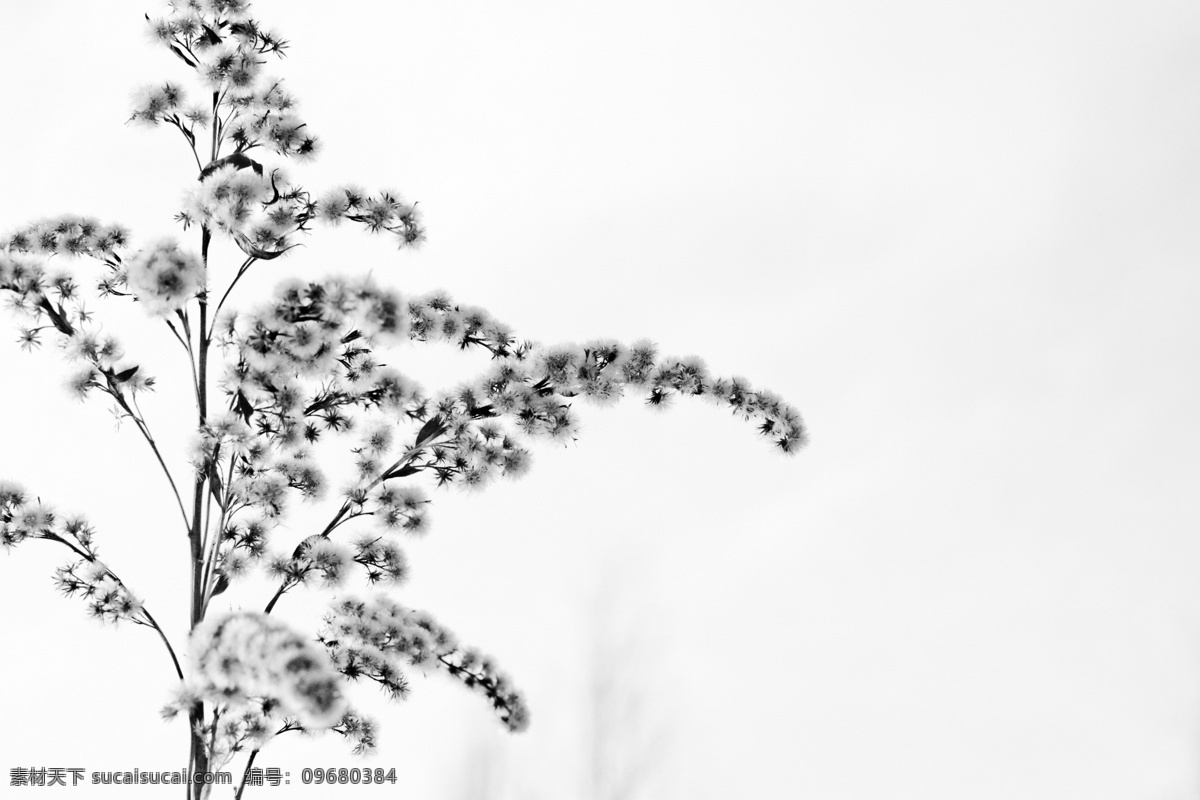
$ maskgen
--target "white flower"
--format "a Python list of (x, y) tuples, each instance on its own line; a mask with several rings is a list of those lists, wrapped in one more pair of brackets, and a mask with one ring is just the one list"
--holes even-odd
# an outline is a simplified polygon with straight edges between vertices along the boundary
[(273, 698), (308, 728), (327, 728), (338, 723), (346, 709), (339, 678), (328, 656), (302, 636), (275, 619), (257, 612), (236, 612), (225, 617), (207, 620), (194, 630), (191, 640), (192, 674), (188, 678), (203, 696), (220, 699), (233, 705), (245, 704), (250, 698)]
[(178, 242), (171, 238), (165, 238), (133, 255), (127, 265), (127, 278), (128, 286), (151, 314), (162, 317), (182, 307), (189, 300), (205, 288), (206, 278), (204, 265), (198, 257), (189, 252), (181, 250)]
[(175, 84), (169, 82), (159, 85), (140, 87), (134, 94), (134, 109), (129, 120), (151, 125), (155, 125), (168, 114), (174, 112), (185, 99), (183, 90)]

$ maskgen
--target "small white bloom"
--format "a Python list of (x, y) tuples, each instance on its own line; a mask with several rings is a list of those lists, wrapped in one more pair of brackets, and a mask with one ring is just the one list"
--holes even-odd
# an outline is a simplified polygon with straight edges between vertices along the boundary
[(127, 265), (127, 284), (151, 315), (165, 316), (182, 307), (189, 300), (205, 288), (206, 278), (204, 265), (197, 256), (181, 249), (178, 243), (172, 238), (165, 238), (133, 255)]

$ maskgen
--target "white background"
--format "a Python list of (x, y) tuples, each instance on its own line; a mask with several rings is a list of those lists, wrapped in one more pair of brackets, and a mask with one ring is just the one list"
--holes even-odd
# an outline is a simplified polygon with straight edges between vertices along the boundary
[[(508, 737), (479, 700), (439, 676), (415, 677), (412, 698), (394, 709), (364, 689), (383, 723), (381, 752), (366, 765), (398, 768), (407, 798), (590, 798), (588, 675), (615, 674), (634, 709), (622, 740), (649, 756), (644, 798), (714, 798), (1194, 798), (1200, 795), (1200, 533), (1197, 527), (1200, 180), (1200, 10), (1194, 2), (576, 2), (260, 2), (256, 15), (294, 42), (279, 67), (326, 146), (321, 160), (291, 173), (315, 191), (345, 181), (398, 190), (425, 209), (430, 242), (414, 254), (348, 230), (318, 230), (303, 251), (263, 267), (241, 296), (244, 307), (283, 276), (367, 271), (409, 293), (442, 287), (542, 342), (651, 337), (669, 354), (702, 354), (716, 374), (742, 374), (797, 404), (812, 429), (812, 445), (794, 460), (778, 456), (745, 425), (703, 402), (656, 415), (631, 400), (614, 409), (580, 408), (585, 427), (576, 445), (539, 447), (532, 474), (479, 495), (437, 494), (431, 535), (409, 547), (415, 577), (398, 595), (496, 656), (527, 693), (534, 717), (528, 733)], [(178, 135), (123, 126), (132, 88), (187, 71), (142, 34), (143, 1), (8, 3), (0, 17), (0, 230), (64, 211), (127, 223), (141, 242), (176, 230), (170, 218), (196, 170)], [(172, 685), (168, 661), (151, 633), (97, 626), (50, 586), (60, 554), (34, 541), (0, 558), (4, 630), (0, 768), (36, 766), (169, 770), (185, 765), (186, 730), (156, 717)], [(96, 522), (101, 550), (183, 645), (186, 545), (152, 462), (131, 429), (115, 430), (104, 404), (68, 400), (56, 352), (20, 353), (14, 328), (0, 336), (0, 475)], [(158, 330), (118, 304), (106, 320), (164, 385), (144, 409), (169, 447), (187, 440), (183, 362)], [(290, 769), (359, 764), (335, 736), (273, 744), (258, 763)], [(396, 354), (433, 388), (482, 368), (483, 361), (439, 349)], [(297, 627), (315, 625), (321, 598), (287, 597), (279, 609)], [(158, 797), (161, 790), (85, 788), (72, 796)], [(295, 537), (322, 523), (319, 509), (299, 509)]]

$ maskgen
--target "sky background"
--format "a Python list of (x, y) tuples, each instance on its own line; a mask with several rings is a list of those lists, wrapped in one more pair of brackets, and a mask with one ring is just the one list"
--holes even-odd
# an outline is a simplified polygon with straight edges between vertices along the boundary
[[(1200, 58), (1200, 7), (1193, 2), (625, 2), (258, 2), (255, 14), (294, 43), (278, 67), (326, 148), (319, 161), (290, 171), (314, 191), (351, 180), (420, 201), (430, 234), (422, 251), (397, 253), (388, 240), (327, 228), (244, 284), (238, 305), (249, 307), (283, 277), (369, 273), (406, 293), (442, 288), (543, 342), (653, 338), (665, 354), (700, 354), (715, 373), (744, 375), (798, 406), (813, 442), (796, 459), (779, 456), (745, 424), (703, 401), (651, 413), (631, 398), (616, 408), (579, 407), (584, 430), (572, 446), (538, 445), (531, 475), (478, 494), (435, 493), (430, 535), (408, 546), (414, 577), (397, 595), (496, 657), (527, 694), (534, 720), (526, 734), (508, 736), (478, 698), (440, 676), (415, 680), (411, 700), (389, 709), (368, 690), (359, 695), (383, 722), (379, 755), (358, 763), (336, 737), (276, 743), (259, 759), (264, 767), (395, 766), (414, 800), (561, 800), (590, 797), (591, 700), (598, 675), (632, 712), (616, 727), (629, 750), (645, 753), (645, 798), (1195, 799), (1200, 796), (1200, 416), (1200, 270)], [(0, 31), (0, 231), (65, 211), (128, 224), (139, 242), (178, 231), (171, 219), (196, 168), (178, 135), (124, 126), (135, 85), (185, 76), (186, 68), (142, 33), (150, 2), (39, 2), (6, 6)], [(146, 630), (98, 626), (50, 585), (60, 553), (31, 541), (0, 559), (0, 600), (5, 606), (0, 767), (182, 768), (187, 732), (157, 717), (173, 683), (166, 655)], [(186, 550), (160, 477), (131, 428), (117, 431), (103, 403), (75, 403), (61, 386), (68, 369), (53, 349), (22, 354), (13, 327), (0, 337), (0, 475), (96, 523), (101, 551), (183, 646)], [(164, 384), (143, 409), (168, 448), (187, 442), (183, 363), (159, 330), (118, 304), (104, 321)], [(434, 389), (474, 375), (485, 362), (446, 348), (402, 349), (393, 361)], [(280, 615), (311, 630), (323, 599), (286, 597)], [(297, 540), (326, 517), (302, 507), (291, 526)], [(234, 599), (256, 607), (265, 600), (251, 587)]]

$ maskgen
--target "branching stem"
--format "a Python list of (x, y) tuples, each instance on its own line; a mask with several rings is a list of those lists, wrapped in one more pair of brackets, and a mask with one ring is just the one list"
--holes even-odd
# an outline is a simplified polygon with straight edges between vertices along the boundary
[[(170, 642), (161, 627), (147, 608), (142, 604), (139, 609), (146, 619), (147, 624), (156, 631), (167, 650), (178, 678), (183, 681), (183, 674), (180, 663)], [(60, 543), (88, 562), (93, 563), (98, 559), (94, 553), (82, 549), (71, 542), (52, 532), (44, 531), (37, 538)], [(103, 564), (105, 571), (132, 595), (127, 584), (106, 564)]]
[(147, 424), (138, 409), (131, 405), (120, 392), (109, 386), (108, 393), (114, 398), (125, 413), (133, 420), (149, 446), (169, 484), (175, 498), (181, 514), (185, 529), (190, 529), (191, 524), (176, 483)]
[(218, 316), (223, 305), (242, 276), (247, 272), (249, 268), (258, 258), (250, 256), (242, 264), (234, 278), (226, 289), (216, 306), (213, 312), (213, 321), (208, 332), (209, 339), (213, 337)]

